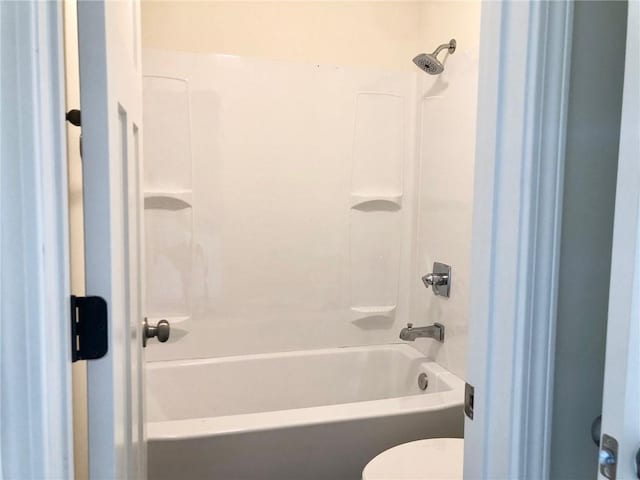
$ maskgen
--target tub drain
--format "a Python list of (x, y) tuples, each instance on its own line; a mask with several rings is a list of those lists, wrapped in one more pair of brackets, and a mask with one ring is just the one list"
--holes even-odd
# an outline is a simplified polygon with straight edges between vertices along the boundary
[(428, 377), (426, 373), (421, 373), (418, 377), (418, 385), (421, 390), (426, 390), (428, 386)]

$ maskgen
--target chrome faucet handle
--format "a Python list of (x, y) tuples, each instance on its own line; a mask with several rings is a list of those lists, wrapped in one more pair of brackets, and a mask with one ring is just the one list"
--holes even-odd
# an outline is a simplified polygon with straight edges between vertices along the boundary
[(435, 286), (446, 285), (448, 282), (448, 274), (430, 273), (422, 277), (422, 280), (427, 288), (430, 286)]
[(407, 323), (407, 328), (410, 329), (413, 327), (413, 323)]
[(427, 274), (422, 277), (422, 280), (426, 288), (431, 286), (435, 295), (449, 297), (451, 278), (451, 267), (445, 264), (438, 262), (434, 262), (433, 267), (433, 272)]

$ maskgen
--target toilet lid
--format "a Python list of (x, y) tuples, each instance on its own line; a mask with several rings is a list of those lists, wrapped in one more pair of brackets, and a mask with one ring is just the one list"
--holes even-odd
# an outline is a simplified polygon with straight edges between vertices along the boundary
[(440, 438), (436, 439), (421, 440), (399, 445), (383, 452), (370, 461), (363, 471), (362, 480), (424, 480), (463, 479), (463, 439)]

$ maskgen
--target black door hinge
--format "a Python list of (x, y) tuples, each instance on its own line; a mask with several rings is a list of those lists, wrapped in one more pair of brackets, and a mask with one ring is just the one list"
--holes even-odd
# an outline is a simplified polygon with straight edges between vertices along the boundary
[(70, 305), (71, 310), (70, 314), (71, 326), (71, 351), (72, 361), (96, 359), (103, 357), (108, 351), (107, 305), (103, 298), (96, 296), (79, 297), (72, 295)]
[(467, 383), (465, 384), (464, 407), (464, 411), (467, 417), (472, 421), (474, 417), (474, 398), (475, 394), (474, 393), (475, 389), (471, 384)]

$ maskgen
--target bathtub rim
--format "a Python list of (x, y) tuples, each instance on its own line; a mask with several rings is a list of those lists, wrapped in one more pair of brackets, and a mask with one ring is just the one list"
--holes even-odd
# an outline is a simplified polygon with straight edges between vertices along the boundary
[(149, 362), (145, 368), (154, 370), (181, 366), (200, 365), (212, 363), (228, 363), (273, 358), (309, 356), (351, 351), (391, 350), (398, 351), (412, 359), (423, 360), (424, 367), (445, 386), (444, 391), (383, 399), (261, 412), (197, 418), (152, 421), (146, 423), (148, 441), (167, 441), (221, 436), (233, 434), (276, 430), (367, 419), (435, 411), (459, 407), (462, 416), (464, 383), (461, 379), (421, 353), (410, 345), (399, 343), (380, 345), (331, 348), (308, 350), (232, 356), (203, 359), (173, 360)]
[[(349, 346), (349, 345), (334, 347), (276, 352), (230, 355), (217, 357), (184, 359), (158, 360), (146, 361), (145, 370), (153, 370), (171, 367), (188, 366), (194, 366), (215, 363), (232, 363), (251, 360), (263, 360), (276, 357), (280, 358), (313, 356), (338, 352), (342, 353), (363, 351), (380, 350), (387, 350), (398, 351), (414, 360), (423, 360), (426, 362), (436, 362), (425, 355), (408, 343), (397, 342), (399, 343), (393, 343), (373, 345), (361, 345)], [(444, 372), (449, 372), (442, 367)]]

